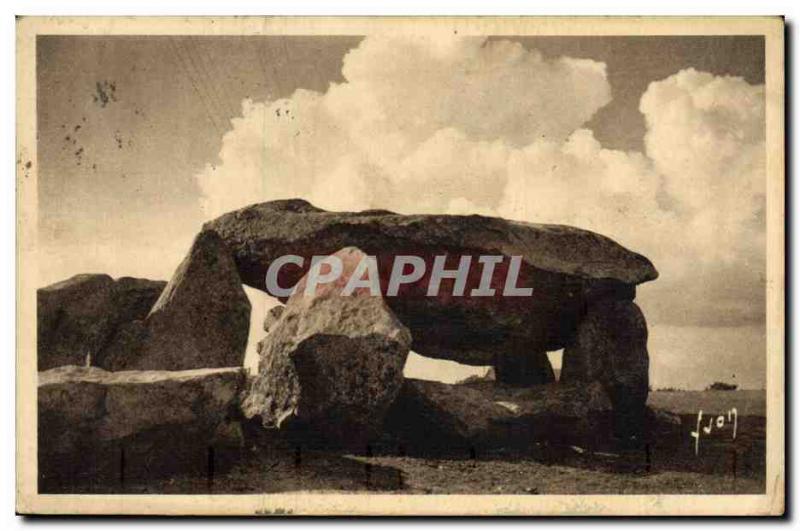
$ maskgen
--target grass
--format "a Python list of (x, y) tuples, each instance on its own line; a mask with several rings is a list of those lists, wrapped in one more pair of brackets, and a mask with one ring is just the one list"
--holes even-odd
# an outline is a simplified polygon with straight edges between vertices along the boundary
[(722, 414), (735, 407), (740, 416), (753, 416), (766, 417), (766, 392), (762, 390), (750, 390), (724, 391), (708, 390), (706, 391), (654, 391), (649, 394), (648, 404), (653, 407), (669, 411), (678, 415), (697, 414), (699, 410), (703, 410), (704, 414)]

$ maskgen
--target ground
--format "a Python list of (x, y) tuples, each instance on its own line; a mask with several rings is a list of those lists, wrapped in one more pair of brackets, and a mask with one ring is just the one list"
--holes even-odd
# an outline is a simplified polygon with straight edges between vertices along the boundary
[[(309, 450), (286, 443), (254, 444), (240, 455), (231, 466), (217, 464), (217, 471), (199, 476), (176, 476), (168, 479), (86, 482), (46, 487), (49, 492), (138, 493), (262, 493), (296, 491), (356, 492), (373, 491), (412, 494), (476, 493), (485, 494), (682, 494), (763, 493), (765, 489), (765, 397), (764, 391), (735, 391), (669, 392), (656, 391), (650, 394), (649, 405), (680, 415), (681, 424), (642, 448), (619, 450), (592, 450), (575, 446), (556, 447), (543, 443), (533, 443), (527, 448), (511, 450), (503, 448), (488, 450), (452, 447), (436, 455), (403, 455), (404, 451), (384, 448), (349, 454)], [(699, 410), (703, 410), (700, 443), (690, 433), (696, 430)], [(737, 435), (733, 438), (733, 422), (732, 407), (737, 409)], [(713, 423), (709, 434), (702, 429)]]

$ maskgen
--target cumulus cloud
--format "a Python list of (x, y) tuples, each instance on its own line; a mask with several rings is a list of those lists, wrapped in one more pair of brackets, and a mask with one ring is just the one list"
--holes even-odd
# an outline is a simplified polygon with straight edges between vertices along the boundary
[(725, 245), (714, 245), (705, 240), (715, 259), (735, 260), (733, 252), (739, 246), (729, 237), (740, 238), (746, 230), (749, 236), (762, 230), (765, 187), (765, 102), (763, 85), (751, 86), (740, 78), (719, 77), (689, 69), (661, 81), (652, 83), (641, 99), (640, 110), (644, 114), (648, 129), (645, 139), (647, 154), (653, 161), (656, 169), (664, 176), (667, 190), (689, 217), (693, 218), (693, 230), (703, 238), (725, 238)]
[(208, 165), (198, 176), (208, 216), (260, 200), (302, 196), (329, 208), (393, 207), (400, 209), (439, 210), (444, 202), (462, 197), (474, 202), (478, 208), (497, 207), (507, 177), (503, 165), (510, 152), (538, 140), (561, 142), (611, 99), (603, 63), (567, 58), (548, 60), (516, 43), (475, 38), (445, 38), (387, 39), (369, 37), (344, 57), (342, 72), (346, 82), (331, 85), (324, 94), (299, 89), (288, 99), (265, 102), (244, 101), (242, 117), (232, 120), (232, 130), (224, 135), (220, 166)]
[(376, 39), (368, 38), (355, 50), (345, 57), (342, 72), (347, 82), (334, 87), (328, 92), (332, 106), (346, 121), (356, 117), (357, 128), (368, 135), (375, 131), (402, 131), (402, 146), (409, 147), (424, 141), (441, 129), (452, 128), (463, 132), (469, 139), (494, 141), (500, 139), (517, 146), (526, 144), (541, 137), (563, 138), (590, 118), (596, 110), (611, 100), (604, 64), (592, 61), (564, 58), (552, 61), (544, 60), (538, 52), (526, 50), (521, 44), (507, 41), (489, 41), (478, 38), (424, 38)]
[(663, 297), (668, 289), (676, 289), (683, 297), (668, 297), (672, 315), (662, 302), (660, 310), (671, 321), (701, 323), (720, 325), (764, 322), (766, 256), (765, 249), (765, 196), (766, 170), (764, 85), (753, 86), (736, 77), (723, 77), (688, 69), (651, 84), (641, 99), (640, 108), (646, 119), (647, 133), (645, 137), (646, 152), (662, 179), (672, 207), (679, 217), (677, 239), (654, 258), (661, 260), (661, 269), (668, 274), (667, 281), (653, 287), (653, 293)]
[(764, 89), (738, 78), (716, 76), (689, 69), (650, 84), (639, 105), (646, 121), (645, 153), (605, 149), (584, 124), (612, 98), (604, 63), (568, 58), (549, 59), (514, 42), (473, 38), (367, 38), (345, 56), (342, 71), (345, 82), (331, 85), (324, 94), (300, 89), (287, 99), (243, 103), (242, 114), (223, 138), (220, 165), (208, 165), (198, 176), (208, 217), (258, 201), (301, 196), (326, 209), (386, 208), (402, 212), (482, 213), (529, 221), (571, 224), (604, 233), (651, 258), (662, 273), (661, 279), (641, 291), (650, 319), (679, 324), (731, 324), (763, 320), (764, 227)]

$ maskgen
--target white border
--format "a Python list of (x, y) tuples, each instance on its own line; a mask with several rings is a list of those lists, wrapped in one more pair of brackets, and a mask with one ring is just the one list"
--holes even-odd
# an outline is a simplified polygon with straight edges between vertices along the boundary
[[(110, 510), (116, 513), (125, 513), (129, 511), (162, 514), (168, 509), (162, 504), (167, 503), (172, 506), (180, 505), (181, 498), (188, 498), (196, 504), (193, 512), (200, 514), (218, 513), (220, 509), (229, 513), (232, 502), (239, 506), (244, 498), (252, 498), (252, 504), (247, 504), (252, 510), (263, 506), (268, 497), (271, 502), (282, 503), (285, 508), (301, 507), (295, 504), (302, 503), (302, 494), (296, 494), (286, 495), (262, 496), (190, 496), (186, 497), (182, 496), (159, 497), (155, 500), (139, 500), (134, 496), (104, 496), (95, 498), (104, 498), (96, 508), (103, 512)], [(615, 514), (679, 514), (689, 512), (697, 514), (719, 514), (714, 509), (719, 507), (718, 502), (723, 501), (712, 496), (702, 497), (710, 503), (710, 507), (705, 509), (698, 507), (686, 496), (627, 496), (629, 503), (623, 510), (614, 503), (607, 505), (603, 503), (604, 507), (600, 512)], [(319, 508), (322, 514), (342, 513), (353, 514), (384, 514), (387, 508), (385, 504), (387, 495), (360, 495), (356, 498), (352, 495), (316, 495), (324, 504), (326, 508)], [(437, 496), (423, 496), (421, 500), (406, 500), (415, 503), (416, 514), (448, 514), (450, 502), (466, 502), (475, 510), (480, 512), (486, 497), (482, 496), (449, 496), (444, 499)], [(761, 496), (736, 496), (737, 504), (729, 514), (751, 514), (769, 510), (774, 511), (777, 507), (765, 507)], [(597, 507), (591, 500), (595, 497), (587, 496), (580, 497), (587, 500), (582, 507), (574, 507), (570, 510), (570, 501), (574, 502), (574, 496), (563, 497), (557, 496), (543, 496), (535, 498), (542, 502), (546, 498), (557, 504), (564, 502), (565, 514), (573, 513), (586, 514), (587, 508), (593, 512)], [(536, 509), (518, 498), (524, 498), (526, 502), (531, 497), (503, 497), (506, 504), (504, 508), (513, 513), (523, 511), (527, 514), (536, 514)], [(46, 501), (51, 508), (57, 512), (74, 510), (74, 506), (67, 500), (68, 496), (38, 496), (39, 501)], [(782, 135), (782, 117), (774, 114), (768, 117), (768, 132), (769, 136)], [(782, 356), (779, 365), (771, 362), (768, 366), (769, 377), (768, 384), (771, 390), (777, 390), (773, 384), (776, 380), (776, 376), (782, 379)], [(771, 406), (768, 412), (770, 416), (770, 422), (779, 421), (782, 434), (782, 405), (777, 409)], [(405, 501), (397, 498), (413, 498), (408, 496), (391, 495), (389, 502), (397, 509), (402, 509)], [(771, 172), (778, 168), (782, 173), (782, 158), (770, 157), (768, 164)], [(782, 208), (770, 211), (770, 223), (780, 222), (782, 227)], [(152, 13), (164, 13), (187, 6), (160, 6), (148, 12)], [(769, 323), (771, 327), (777, 323), (774, 319), (776, 311), (782, 316), (782, 308), (773, 302), (769, 311), (773, 313)], [(781, 338), (773, 338), (769, 346), (770, 353), (775, 349), (782, 350)], [(769, 267), (771, 273), (777, 273), (779, 265), (782, 272), (782, 259), (779, 263), (773, 260)], [(270, 32), (280, 33), (283, 22), (268, 25)], [(137, 3), (136, 11), (146, 10), (147, 6), (156, 3), (143, 1)], [(621, 34), (619, 29), (608, 29), (616, 25), (612, 24), (603, 28), (605, 34)], [(680, 31), (672, 30), (665, 32), (670, 34), (689, 33), (685, 24), (680, 24)], [(502, 2), (492, 2), (493, 12), (502, 13)], [(658, 34), (651, 28), (644, 28), (649, 24), (646, 20), (641, 29), (642, 33), (651, 34)], [(23, 510), (36, 509), (35, 504), (29, 505), (22, 503), (19, 508)], [(773, 241), (770, 248), (774, 251), (778, 247), (782, 247), (782, 243)], [(66, 25), (64, 32), (76, 31), (76, 27)], [(482, 29), (476, 33), (485, 33), (491, 31), (482, 24)], [(605, 13), (615, 12), (604, 3)], [(232, 28), (232, 33), (241, 33), (241, 27)], [(44, 11), (50, 13), (59, 13), (59, 8)], [(768, 472), (767, 476), (781, 478), (775, 475), (773, 470)], [(146, 503), (145, 507), (135, 507), (140, 501)], [(122, 12), (129, 12), (130, 7), (122, 6)], [(103, 11), (108, 12), (111, 6), (103, 5)], [(226, 2), (226, 5), (235, 7), (236, 2)], [(559, 7), (563, 9), (564, 5), (570, 2), (559, 2)], [(353, 26), (349, 26), (342, 31), (353, 31)], [(724, 32), (728, 34), (733, 33), (728, 26)], [(455, 514), (464, 514), (462, 506)], [(358, 502), (359, 510), (353, 506), (353, 502)], [(200, 10), (207, 3), (199, 2)], [(781, 93), (774, 93), (772, 97), (780, 97)], [(507, 32), (519, 34), (518, 29)], [(677, 24), (686, 20), (672, 20)], [(13, 212), (13, 208), (8, 208), (4, 212)], [(563, 27), (559, 29), (559, 34), (564, 34)], [(597, 33), (597, 24), (591, 33)], [(769, 73), (767, 83), (770, 89), (770, 77)], [(13, 192), (4, 196), (13, 198)], [(585, 29), (577, 32), (583, 34), (587, 33)], [(708, 33), (707, 29), (695, 33)], [(763, 7), (765, 2), (760, 2), (758, 7)], [(743, 28), (741, 33), (748, 33), (747, 29)], [(776, 206), (774, 202), (770, 204), (770, 209)], [(258, 32), (258, 28), (253, 25), (254, 32)], [(295, 9), (290, 12), (297, 13), (301, 12)], [(361, 8), (360, 13), (369, 12)], [(6, 315), (13, 315), (13, 311), (9, 311)], [(9, 336), (13, 338), (13, 327)], [(14, 238), (12, 234), (9, 241), (13, 242)], [(701, 7), (708, 9), (708, 3)], [(120, 504), (122, 497), (126, 503)], [(243, 514), (254, 514), (251, 512), (243, 512)], [(736, 21), (727, 21), (726, 25), (731, 22), (736, 23)], [(13, 83), (10, 91), (13, 95)], [(151, 33), (152, 25), (147, 31)], [(780, 182), (781, 191), (784, 185)], [(305, 511), (306, 512), (317, 513), (316, 511)], [(130, 32), (130, 26), (125, 32)], [(3, 98), (6, 103), (9, 98)], [(21, 265), (24, 270), (24, 260)], [(265, 27), (261, 21), (261, 28)], [(496, 505), (490, 508), (497, 509)], [(571, 498), (565, 500), (559, 498)], [(24, 10), (29, 13), (33, 11)], [(202, 501), (201, 505), (196, 503)], [(467, 2), (462, 4), (471, 4)]]

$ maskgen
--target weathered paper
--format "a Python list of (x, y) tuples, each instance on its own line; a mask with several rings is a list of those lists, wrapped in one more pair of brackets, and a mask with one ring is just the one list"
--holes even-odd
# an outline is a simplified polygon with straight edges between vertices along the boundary
[[(781, 18), (273, 18), (23, 17), (17, 23), (17, 511), (26, 514), (342, 515), (772, 515), (784, 512), (784, 26)], [(37, 428), (37, 362), (37, 290), (82, 272), (169, 280), (205, 221), (249, 204), (297, 197), (332, 212), (385, 209), (406, 214), (473, 214), (575, 226), (601, 233), (652, 260), (661, 277), (638, 287), (636, 300), (649, 322), (650, 406), (698, 420), (695, 426), (680, 426), (679, 452), (699, 455), (696, 472), (689, 457), (673, 470), (659, 469), (660, 456), (642, 448), (634, 471), (621, 471), (617, 454), (568, 444), (565, 458), (543, 459), (544, 445), (534, 455), (496, 458), (467, 446), (462, 457), (373, 453), (373, 449), (308, 455), (298, 449), (260, 464), (251, 477), (275, 475), (262, 491), (245, 473), (234, 488), (222, 469), (197, 477), (134, 481), (41, 491)], [(458, 366), (411, 353), (405, 377), (451, 382), (481, 373), (468, 361)], [(267, 335), (253, 316), (244, 366), (257, 373), (256, 343)], [(515, 415), (520, 406), (513, 394), (494, 397), (496, 415)], [(248, 288), (253, 314), (263, 315), (278, 302)], [(715, 383), (737, 384), (738, 391), (702, 390)], [(132, 377), (154, 382), (173, 375)]]

